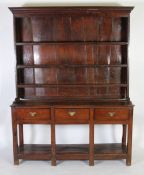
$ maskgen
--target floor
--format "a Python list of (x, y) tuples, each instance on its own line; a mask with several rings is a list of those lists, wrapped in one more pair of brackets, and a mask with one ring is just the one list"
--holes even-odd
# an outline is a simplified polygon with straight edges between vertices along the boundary
[(144, 150), (141, 149), (137, 150), (133, 150), (133, 159), (132, 166), (126, 166), (124, 160), (117, 160), (109, 161), (111, 160), (105, 161), (95, 161), (95, 166), (92, 167), (88, 166), (88, 162), (86, 161), (58, 161), (56, 167), (52, 167), (50, 163), (50, 161), (22, 161), (20, 165), (19, 166), (15, 166), (13, 165), (12, 154), (12, 150), (4, 149), (6, 150), (1, 150), (0, 157), (0, 175), (41, 175), (39, 174), (46, 175), (78, 175), (82, 174), (87, 175), (114, 175), (112, 174), (121, 175), (144, 175)]

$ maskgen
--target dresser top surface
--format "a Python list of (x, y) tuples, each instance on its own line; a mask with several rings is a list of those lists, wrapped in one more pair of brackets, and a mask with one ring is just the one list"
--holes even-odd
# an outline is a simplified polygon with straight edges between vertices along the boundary
[(44, 101), (46, 102), (42, 101), (44, 102), (36, 101), (21, 101), (17, 102), (14, 102), (12, 105), (12, 107), (31, 107), (29, 106), (34, 107), (44, 107), (44, 108), (49, 106), (52, 107), (50, 106), (65, 107), (75, 107), (79, 108), (83, 107), (81, 108), (88, 107), (102, 107), (100, 106), (105, 107), (129, 107), (133, 106), (132, 102), (131, 101), (115, 102), (93, 102), (91, 101), (87, 102), (83, 102), (69, 101), (61, 102), (63, 101), (56, 102), (52, 102)]

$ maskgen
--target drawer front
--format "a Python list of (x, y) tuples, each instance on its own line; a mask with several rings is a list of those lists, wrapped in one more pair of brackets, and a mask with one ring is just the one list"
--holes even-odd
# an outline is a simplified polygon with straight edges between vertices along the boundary
[(102, 108), (104, 109), (95, 109), (94, 117), (96, 121), (117, 121), (128, 120), (129, 114), (129, 110), (127, 109), (120, 109), (110, 108), (106, 109)]
[(16, 112), (16, 115), (17, 121), (21, 122), (21, 121), (23, 122), (30, 123), (34, 123), (45, 122), (43, 121), (47, 122), (49, 121), (51, 117), (50, 116), (50, 109), (40, 109), (42, 108), (36, 109), (28, 108), (25, 108), (21, 109), (16, 109), (15, 114)]
[(79, 109), (75, 108), (73, 109), (61, 108), (63, 109), (59, 108), (61, 109), (55, 109), (55, 119), (56, 123), (66, 123), (70, 124), (75, 123), (73, 124), (78, 123), (88, 123), (89, 121), (89, 109)]

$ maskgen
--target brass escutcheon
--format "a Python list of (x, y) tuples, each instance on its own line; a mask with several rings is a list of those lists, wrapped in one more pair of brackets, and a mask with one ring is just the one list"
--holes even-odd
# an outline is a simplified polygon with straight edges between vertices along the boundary
[(35, 112), (29, 112), (29, 113), (31, 117), (34, 117), (38, 114)]
[(75, 115), (77, 113), (73, 111), (70, 112), (68, 112), (69, 116), (71, 116), (71, 117)]
[(115, 112), (108, 112), (108, 116), (110, 117), (114, 117), (115, 116)]

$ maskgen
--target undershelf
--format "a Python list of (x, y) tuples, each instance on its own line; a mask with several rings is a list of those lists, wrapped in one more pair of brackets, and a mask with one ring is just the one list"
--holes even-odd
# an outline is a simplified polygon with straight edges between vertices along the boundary
[[(56, 147), (56, 159), (59, 160), (88, 160), (89, 158), (89, 145), (87, 144), (57, 144)], [(45, 144), (24, 144), (23, 146), (19, 147), (19, 152), (18, 157), (19, 159), (32, 160), (50, 160), (51, 158), (51, 145)], [(115, 144), (95, 144), (95, 148), (94, 153), (95, 151), (94, 158), (96, 160), (103, 160), (122, 159), (126, 159), (127, 155), (126, 146), (122, 146), (122, 144), (117, 143)]]

